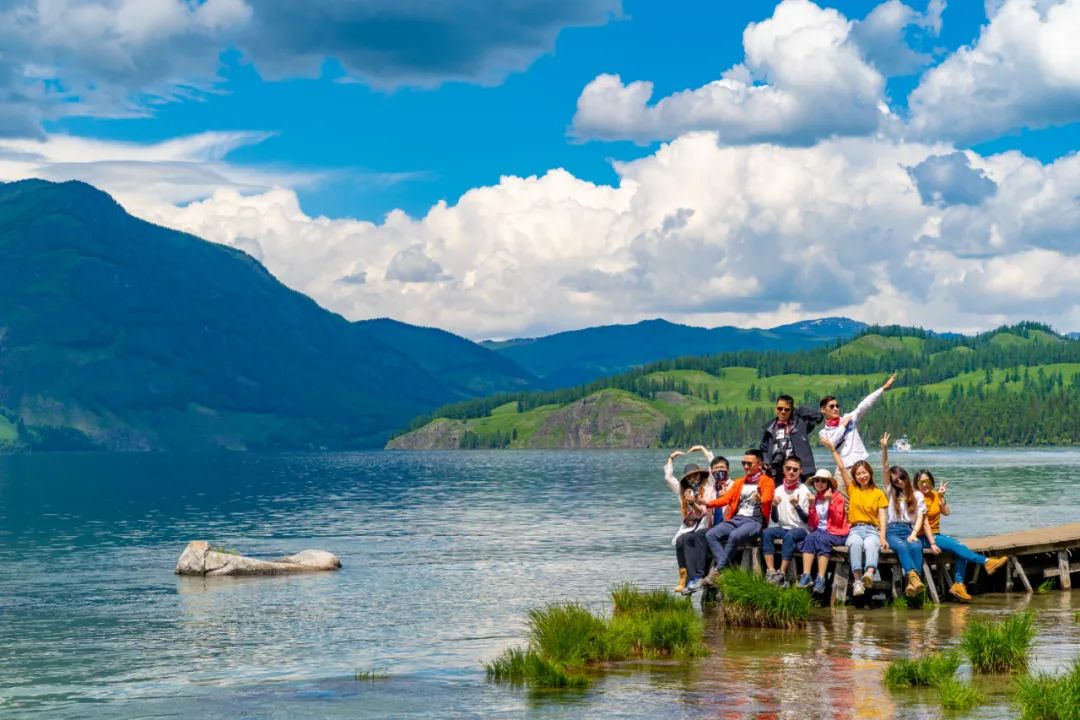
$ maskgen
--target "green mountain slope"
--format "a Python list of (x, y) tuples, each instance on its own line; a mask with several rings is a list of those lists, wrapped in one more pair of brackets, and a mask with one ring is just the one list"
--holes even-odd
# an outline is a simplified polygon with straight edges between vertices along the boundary
[[(155, 449), (179, 448), (350, 447), (382, 445), (391, 429), (440, 404), (488, 390), (520, 388), (529, 377), (505, 360), (449, 333), (375, 324), (353, 324), (282, 285), (247, 254), (135, 219), (104, 194), (85, 184), (26, 181), (0, 185), (0, 424), (0, 447)], [(441, 357), (437, 367), (415, 361), (417, 348)], [(483, 354), (499, 372), (487, 374)], [(484, 379), (470, 380), (472, 370)], [(447, 370), (448, 380), (435, 376)]]
[[(722, 445), (745, 445), (759, 441), (761, 426), (771, 418), (774, 398), (783, 392), (816, 409), (820, 396), (835, 393), (849, 409), (895, 370), (901, 375), (896, 386), (862, 424), (865, 438), (887, 429), (897, 435), (906, 433), (916, 445), (1064, 444), (1080, 441), (1080, 415), (1073, 409), (1080, 395), (1080, 342), (1064, 338), (1041, 326), (1025, 324), (972, 337), (943, 337), (908, 328), (875, 328), (840, 346), (796, 353), (744, 352), (660, 362), (578, 388), (486, 398), (448, 406), (413, 422), (413, 430), (392, 440), (390, 447), (550, 447), (573, 447), (570, 439), (537, 438), (537, 429), (546, 418), (575, 402), (616, 391), (663, 416), (666, 421), (650, 439), (636, 438), (638, 445), (681, 447), (700, 442)], [(432, 422), (456, 423), (454, 434), (435, 437), (429, 432)]]

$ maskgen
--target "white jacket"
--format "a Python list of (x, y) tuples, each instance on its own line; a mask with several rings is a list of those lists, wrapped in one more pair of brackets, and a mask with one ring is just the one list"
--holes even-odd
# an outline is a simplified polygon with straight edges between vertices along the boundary
[(857, 422), (884, 393), (884, 388), (879, 388), (864, 398), (852, 412), (841, 417), (839, 426), (831, 427), (827, 425), (819, 432), (819, 439), (828, 439), (835, 445), (845, 467), (849, 468), (857, 462), (869, 457), (857, 427)]
[[(710, 509), (696, 525), (688, 527), (682, 523), (672, 539), (673, 546), (679, 537), (685, 533), (710, 528), (714, 511)], [(665, 463), (664, 470), (665, 480), (669, 487), (673, 491), (681, 506), (682, 490), (680, 483), (680, 478), (676, 477), (674, 473), (673, 463), (670, 459)], [(708, 502), (716, 498), (715, 481), (711, 476), (705, 481), (706, 485), (702, 494), (702, 501)], [(706, 449), (705, 453), (706, 461), (705, 470), (709, 470), (715, 455)], [(730, 476), (724, 489), (731, 483)]]

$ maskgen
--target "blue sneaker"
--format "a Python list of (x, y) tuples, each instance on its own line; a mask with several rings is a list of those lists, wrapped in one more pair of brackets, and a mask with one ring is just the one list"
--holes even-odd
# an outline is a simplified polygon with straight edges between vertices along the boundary
[(687, 596), (691, 595), (701, 589), (704, 583), (704, 578), (699, 576), (689, 581), (682, 591), (682, 595)]
[(810, 574), (804, 574), (798, 579), (797, 586), (800, 588), (805, 588), (810, 587), (813, 583), (813, 581)]
[(813, 593), (818, 594), (823, 594), (825, 591), (825, 578), (820, 576), (814, 581), (813, 588)]

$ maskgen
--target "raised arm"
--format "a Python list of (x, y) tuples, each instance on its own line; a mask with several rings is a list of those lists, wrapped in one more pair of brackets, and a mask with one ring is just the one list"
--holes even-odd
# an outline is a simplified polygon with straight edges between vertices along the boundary
[(807, 406), (799, 406), (794, 413), (795, 417), (805, 420), (808, 424), (808, 430), (821, 423), (825, 419), (820, 410)]
[(702, 445), (695, 445), (690, 448), (686, 451), (688, 455), (689, 454), (698, 451), (702, 452), (706, 459), (707, 463), (711, 464), (714, 458), (714, 455), (709, 449)]
[(821, 436), (820, 439), (822, 445), (829, 450), (836, 464), (840, 476), (837, 480), (839, 493), (846, 498), (849, 496), (848, 487), (853, 484), (853, 480), (848, 469), (845, 466), (842, 459), (833, 442), (826, 436)]
[(896, 378), (896, 373), (892, 373), (882, 386), (864, 398), (858, 405), (849, 415), (850, 419), (857, 420), (870, 409), (874, 403), (878, 401), (885, 391), (891, 388)]
[(664, 472), (665, 480), (671, 489), (677, 496), (681, 498), (680, 486), (679, 479), (675, 477), (673, 464), (675, 458), (685, 454), (684, 452), (676, 450), (669, 455), (664, 467)]
[(881, 451), (883, 478), (882, 482), (887, 496), (892, 495), (892, 484), (890, 481), (890, 467), (888, 457), (888, 446), (890, 438), (890, 434), (886, 431), (879, 440)]

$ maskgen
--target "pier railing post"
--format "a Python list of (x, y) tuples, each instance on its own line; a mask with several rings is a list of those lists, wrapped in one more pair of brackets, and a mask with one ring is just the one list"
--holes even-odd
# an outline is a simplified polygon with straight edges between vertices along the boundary
[(1062, 550), (1057, 553), (1059, 570), (1060, 572), (1059, 583), (1062, 590), (1071, 590), (1071, 584), (1069, 554), (1067, 550)]

